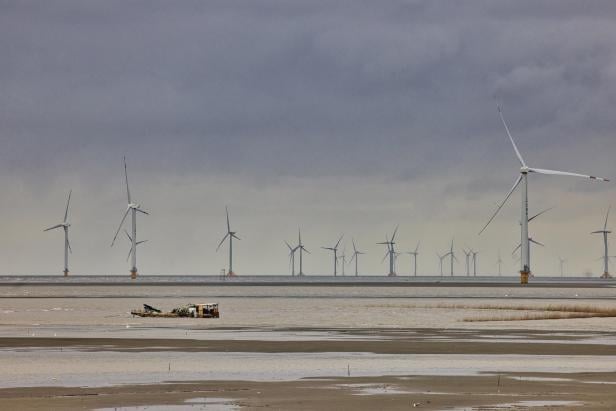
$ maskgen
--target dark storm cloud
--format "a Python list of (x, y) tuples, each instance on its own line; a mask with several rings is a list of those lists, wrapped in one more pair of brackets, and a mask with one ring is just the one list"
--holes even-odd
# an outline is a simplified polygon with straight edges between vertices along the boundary
[[(616, 6), (613, 2), (543, 1), (492, 2), (410, 1), (302, 1), (189, 1), (175, 2), (141, 1), (0, 1), (0, 171), (25, 190), (65, 191), (60, 181), (68, 174), (85, 186), (99, 185), (104, 193), (121, 184), (119, 165), (123, 155), (128, 155), (136, 180), (153, 186), (141, 190), (153, 193), (158, 183), (187, 175), (197, 179), (221, 175), (261, 187), (275, 186), (285, 178), (312, 178), (311, 195), (323, 187), (323, 179), (366, 178), (393, 184), (408, 184), (421, 191), (424, 201), (413, 204), (418, 210), (433, 210), (431, 202), (482, 201), (482, 195), (501, 197), (513, 181), (518, 165), (497, 117), (496, 104), (503, 103), (508, 121), (528, 162), (541, 167), (562, 168), (616, 177), (612, 157), (616, 149), (614, 105), (616, 101)], [(567, 183), (558, 187), (577, 193), (611, 190), (603, 186)], [(483, 218), (487, 210), (476, 211)], [(365, 190), (363, 185), (348, 189)]]

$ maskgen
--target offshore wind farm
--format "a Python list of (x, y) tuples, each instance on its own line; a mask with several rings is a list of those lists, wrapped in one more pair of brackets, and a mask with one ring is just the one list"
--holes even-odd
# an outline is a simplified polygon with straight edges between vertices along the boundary
[(351, 1), (332, 2), (259, 0), (248, 2), (209, 2), (32, 0), (1, 2), (0, 9), (0, 351), (0, 410), (187, 411), (294, 410), (573, 411), (616, 410), (616, 286), (612, 238), (616, 141), (616, 3), (527, 0), (513, 2)]

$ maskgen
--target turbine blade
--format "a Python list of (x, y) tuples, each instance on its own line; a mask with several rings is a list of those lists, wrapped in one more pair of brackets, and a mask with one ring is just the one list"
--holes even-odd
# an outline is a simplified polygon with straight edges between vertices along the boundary
[(129, 252), (127, 256), (126, 261), (128, 262), (132, 253), (132, 245), (131, 248), (130, 247)]
[(357, 252), (355, 242), (354, 244), (354, 239), (352, 239), (352, 243), (354, 252), (355, 253)]
[(520, 162), (523, 167), (526, 167), (526, 165), (509, 130), (508, 126), (504, 118), (501, 108), (499, 104), (498, 109), (499, 115), (503, 124), (507, 134), (512, 144), (516, 154)]
[(605, 221), (604, 226), (604, 231), (607, 230), (607, 223), (611, 207), (612, 206), (609, 206), (607, 212)]
[(139, 241), (135, 244), (138, 245), (148, 242), (150, 240), (142, 240), (140, 241)]
[(590, 233), (592, 234), (603, 233), (606, 231), (602, 230), (598, 230), (600, 231), (594, 231)]
[(240, 238), (234, 233), (230, 235), (232, 236), (232, 237), (238, 240), (241, 240), (241, 238)]
[(516, 248), (514, 248), (513, 252), (512, 250), (512, 255), (514, 255), (515, 254), (517, 250), (521, 248), (521, 244), (518, 244)]
[(225, 206), (226, 213), (226, 217), (228, 232), (231, 232), (230, 225), (229, 215), (228, 208), (229, 207)]
[(136, 208), (136, 211), (140, 212), (146, 215), (150, 215), (148, 214), (150, 213), (140, 208)]
[(537, 217), (554, 208), (555, 207), (550, 207), (534, 215), (528, 219), (529, 222), (536, 218)]
[(44, 231), (48, 231), (62, 227), (64, 226), (62, 224), (58, 224), (56, 225), (43, 230)]
[(67, 222), (69, 207), (72, 191), (71, 189), (69, 192), (69, 194), (66, 207), (64, 219), (64, 223), (66, 223)]
[(287, 241), (284, 241), (284, 242), (292, 253), (293, 249)]
[(309, 254), (311, 254), (311, 252), (309, 252), (306, 248), (302, 247), (303, 251)]
[(334, 248), (335, 249), (337, 249), (344, 235), (341, 235)]
[(67, 240), (68, 249), (71, 254), (72, 254), (72, 249), (70, 243), (71, 242)]
[(529, 172), (533, 172), (539, 174), (551, 175), (570, 176), (584, 178), (601, 181), (609, 182), (609, 179), (576, 173), (546, 169), (533, 168), (529, 168)]
[(132, 238), (129, 233), (125, 230), (124, 231), (130, 242), (132, 242)]
[(389, 256), (390, 252), (388, 251), (387, 251), (384, 256), (381, 262), (381, 263), (385, 261), (385, 259)]
[(417, 253), (420, 245), (420, 241), (418, 241), (417, 245), (414, 252)]
[(529, 242), (536, 244), (536, 245), (545, 246), (545, 245), (535, 240), (532, 239), (532, 238), (528, 240), (531, 241)]
[(111, 246), (113, 246), (121, 229), (126, 218), (127, 217), (130, 210), (128, 207), (120, 223), (112, 241)]
[(399, 227), (399, 225), (396, 226), (391, 239), (390, 242), (393, 243)]
[(522, 175), (520, 174), (509, 192), (503, 201), (501, 202), (496, 210), (488, 221), (482, 229), (480, 230), (479, 235), (484, 231), (496, 216), (501, 209), (510, 197), (517, 187), (522, 180)]
[(127, 193), (128, 203), (131, 204), (131, 197), (129, 187), (128, 179), (127, 174), (127, 170), (126, 157), (124, 157), (125, 178)]
[(227, 233), (223, 238), (216, 249), (217, 252), (221, 246), (229, 235), (229, 233)]

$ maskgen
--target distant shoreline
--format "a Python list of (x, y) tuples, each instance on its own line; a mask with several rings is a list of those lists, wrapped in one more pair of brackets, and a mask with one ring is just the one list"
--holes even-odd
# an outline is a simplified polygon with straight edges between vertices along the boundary
[(498, 276), (465, 277), (461, 276), (448, 277), (424, 276), (417, 277), (411, 276), (386, 277), (382, 276), (337, 276), (305, 276), (301, 277), (262, 275), (239, 276), (231, 278), (223, 278), (219, 276), (181, 276), (177, 275), (167, 276), (144, 275), (132, 281), (128, 275), (88, 276), (19, 276), (0, 276), (0, 286), (187, 286), (244, 286), (257, 287), (261, 286), (288, 287), (320, 287), (325, 286), (338, 287), (497, 287), (556, 288), (609, 288), (616, 287), (616, 281), (596, 278), (574, 277), (565, 278), (559, 277), (534, 277), (527, 285), (521, 286), (517, 276), (502, 277)]

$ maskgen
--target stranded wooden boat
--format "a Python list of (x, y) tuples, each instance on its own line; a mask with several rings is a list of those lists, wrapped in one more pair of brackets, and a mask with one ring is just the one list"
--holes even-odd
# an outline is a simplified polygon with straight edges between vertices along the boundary
[(148, 317), (171, 318), (187, 317), (188, 318), (219, 318), (219, 314), (218, 303), (212, 303), (192, 304), (192, 303), (181, 307), (175, 308), (170, 312), (164, 312), (147, 304), (143, 304), (143, 309), (132, 310), (131, 313), (133, 316)]

